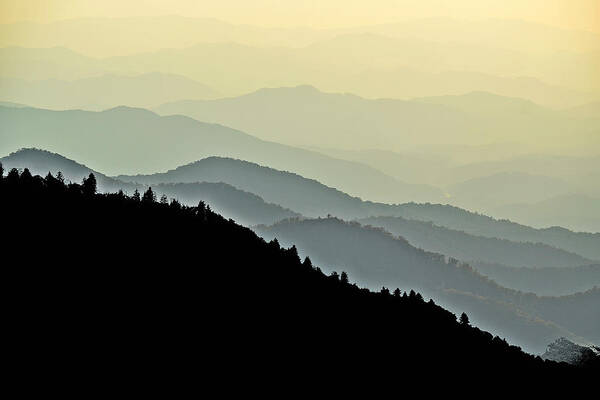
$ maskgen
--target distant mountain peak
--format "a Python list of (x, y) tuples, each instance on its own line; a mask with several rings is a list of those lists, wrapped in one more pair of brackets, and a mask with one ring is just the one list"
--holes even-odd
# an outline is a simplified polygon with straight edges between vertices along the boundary
[(600, 357), (600, 348), (596, 346), (585, 346), (579, 345), (563, 337), (562, 337), (547, 346), (547, 350), (542, 356), (543, 359), (559, 362), (565, 362), (571, 364), (580, 364), (595, 358)]

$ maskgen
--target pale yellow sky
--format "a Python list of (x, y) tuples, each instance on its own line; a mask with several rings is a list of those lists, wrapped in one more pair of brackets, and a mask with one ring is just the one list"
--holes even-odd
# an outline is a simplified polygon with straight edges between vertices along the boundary
[(600, 33), (600, 0), (367, 0), (188, 0), (0, 0), (0, 23), (25, 21), (48, 22), (61, 19), (93, 16), (102, 17), (151, 16), (173, 14), (194, 17), (211, 17), (234, 23), (244, 23), (265, 26), (285, 26), (340, 27), (393, 22), (414, 18), (433, 17), (448, 17), (470, 19), (505, 18), (526, 20), (566, 28), (586, 30)]

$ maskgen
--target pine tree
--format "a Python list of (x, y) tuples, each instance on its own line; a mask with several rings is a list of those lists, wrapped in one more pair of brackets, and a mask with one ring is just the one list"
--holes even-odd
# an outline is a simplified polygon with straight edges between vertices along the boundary
[(469, 324), (469, 319), (466, 313), (463, 312), (460, 317), (460, 324), (464, 326), (468, 326)]
[(142, 203), (149, 204), (156, 202), (156, 196), (151, 187), (149, 187), (144, 194), (141, 199)]
[(140, 195), (140, 194), (137, 188), (136, 188), (133, 194), (132, 199), (135, 201), (139, 202), (141, 200)]

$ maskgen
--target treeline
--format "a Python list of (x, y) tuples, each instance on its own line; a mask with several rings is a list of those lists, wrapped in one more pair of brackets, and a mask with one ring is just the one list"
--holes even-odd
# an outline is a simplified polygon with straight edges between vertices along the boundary
[(471, 370), (501, 370), (506, 376), (525, 369), (567, 371), (572, 368), (531, 356), (501, 339), (469, 325), (467, 315), (460, 318), (413, 292), (383, 289), (377, 293), (351, 284), (346, 273), (326, 275), (307, 258), (301, 261), (295, 248), (282, 249), (277, 241), (266, 242), (251, 231), (215, 213), (201, 201), (197, 207), (186, 207), (173, 200), (157, 199), (152, 190), (128, 196), (123, 193), (95, 194), (95, 178), (92, 174), (80, 184), (67, 184), (50, 174), (44, 178), (13, 170), (0, 179), (0, 208), (2, 212), (2, 256), (6, 261), (7, 332), (12, 342), (22, 344), (21, 363), (36, 359), (48, 367), (59, 368), (52, 360), (94, 360), (94, 368), (111, 368), (114, 374), (145, 370), (181, 371), (192, 362), (213, 370), (234, 366), (238, 372), (249, 373), (264, 362), (272, 368), (298, 370), (308, 363), (316, 371), (388, 372), (394, 374), (401, 370), (427, 367), (429, 372), (448, 373), (454, 367)]

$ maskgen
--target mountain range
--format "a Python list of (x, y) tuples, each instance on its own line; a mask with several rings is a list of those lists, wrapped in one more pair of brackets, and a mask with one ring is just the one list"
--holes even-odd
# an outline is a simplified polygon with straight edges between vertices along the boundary
[(405, 239), (394, 237), (382, 229), (365, 228), (357, 223), (352, 224), (333, 218), (311, 220), (290, 220), (281, 222), (269, 227), (256, 227), (256, 231), (267, 240), (275, 238), (286, 246), (293, 242), (302, 256), (308, 255), (314, 263), (323, 267), (325, 271), (347, 271), (350, 277), (360, 285), (373, 289), (383, 286), (415, 287), (452, 311), (465, 310), (478, 325), (499, 332), (511, 341), (533, 352), (541, 352), (547, 343), (555, 339), (557, 334), (566, 331), (594, 342), (598, 342), (598, 310), (594, 306), (600, 299), (600, 288), (596, 287), (586, 292), (564, 297), (540, 297), (503, 288), (479, 274), (467, 265), (458, 264), (456, 260), (445, 261), (442, 254), (425, 252), (412, 246)]

